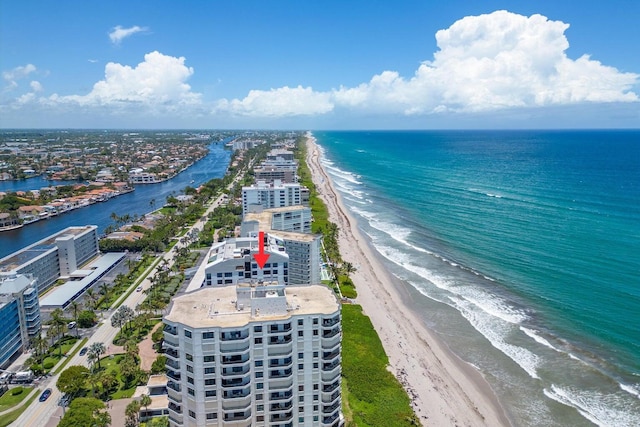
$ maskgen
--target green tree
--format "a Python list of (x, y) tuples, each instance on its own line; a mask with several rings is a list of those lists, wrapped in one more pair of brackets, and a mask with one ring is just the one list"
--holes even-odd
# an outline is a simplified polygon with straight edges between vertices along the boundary
[(59, 427), (108, 427), (111, 423), (111, 417), (105, 409), (105, 404), (99, 400), (94, 398), (77, 398), (72, 401), (64, 417), (60, 420)]
[(81, 303), (75, 300), (73, 300), (70, 304), (71, 309), (73, 314), (73, 318), (76, 323), (76, 337), (80, 336), (79, 335), (79, 331), (78, 318), (78, 314), (82, 307)]
[(100, 356), (106, 353), (106, 348), (104, 343), (100, 342), (95, 342), (90, 345), (88, 351), (88, 357), (93, 363), (95, 367), (97, 363), (98, 369), (100, 368)]
[(135, 427), (139, 426), (139, 412), (141, 407), (140, 402), (136, 400), (132, 400), (125, 409), (125, 414), (126, 418), (125, 423), (125, 427)]
[(57, 388), (62, 392), (70, 395), (75, 396), (84, 388), (89, 374), (89, 370), (86, 367), (78, 365), (72, 365), (61, 373), (56, 383)]
[(146, 394), (143, 394), (141, 397), (140, 402), (141, 408), (142, 406), (145, 410), (146, 411), (148, 407), (152, 402), (152, 400), (150, 396)]
[(84, 310), (79, 313), (77, 322), (79, 327), (85, 328), (89, 328), (93, 326), (97, 323), (97, 317), (94, 311), (90, 310)]

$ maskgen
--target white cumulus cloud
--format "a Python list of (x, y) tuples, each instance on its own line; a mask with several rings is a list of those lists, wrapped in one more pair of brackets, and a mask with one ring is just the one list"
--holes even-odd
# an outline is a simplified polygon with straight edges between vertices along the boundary
[(311, 87), (304, 88), (300, 86), (292, 88), (288, 87), (284, 87), (267, 91), (257, 90), (253, 90), (242, 100), (235, 99), (230, 101), (224, 99), (218, 102), (217, 110), (226, 111), (239, 115), (275, 117), (284, 116), (324, 114), (334, 108), (329, 99), (331, 94), (327, 93), (314, 92)]
[(219, 106), (232, 112), (247, 115), (278, 115), (319, 114), (342, 108), (360, 112), (386, 113), (411, 115), (444, 112), (480, 112), (522, 107), (537, 107), (599, 102), (634, 102), (640, 100), (632, 88), (638, 83), (640, 74), (619, 72), (616, 68), (604, 65), (586, 55), (574, 60), (567, 57), (568, 41), (564, 34), (569, 25), (560, 21), (553, 21), (541, 15), (524, 16), (506, 11), (497, 11), (490, 14), (464, 17), (449, 27), (435, 33), (439, 50), (433, 54), (433, 60), (423, 62), (411, 77), (404, 77), (395, 71), (384, 71), (356, 87), (341, 87), (328, 92), (311, 92), (309, 88), (304, 89), (304, 96), (299, 96), (302, 88), (296, 90), (286, 87), (265, 92), (252, 90), (243, 100), (226, 101)]
[(18, 81), (27, 77), (32, 73), (36, 71), (36, 67), (32, 64), (28, 64), (24, 66), (20, 66), (16, 67), (11, 70), (5, 71), (1, 74), (6, 83), (4, 90), (10, 90), (18, 86)]
[(104, 106), (128, 103), (141, 104), (148, 107), (169, 107), (179, 105), (199, 104), (201, 95), (191, 91), (191, 87), (186, 82), (194, 72), (193, 68), (185, 66), (185, 57), (172, 57), (155, 51), (145, 55), (144, 61), (133, 67), (112, 62), (108, 63), (105, 67), (105, 79), (94, 84), (92, 91), (85, 95), (55, 96), (54, 101), (76, 103), (82, 105), (97, 105)]
[(115, 26), (109, 34), (109, 37), (112, 43), (118, 44), (124, 39), (134, 34), (141, 32), (147, 31), (146, 27), (135, 26), (128, 28), (124, 28), (121, 25)]

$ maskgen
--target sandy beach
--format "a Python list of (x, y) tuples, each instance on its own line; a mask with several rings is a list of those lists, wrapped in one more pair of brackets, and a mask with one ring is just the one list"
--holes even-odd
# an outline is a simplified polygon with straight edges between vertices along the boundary
[(339, 225), (339, 245), (343, 259), (357, 267), (357, 271), (351, 276), (358, 292), (357, 303), (362, 306), (365, 314), (369, 316), (382, 342), (390, 362), (389, 368), (403, 385), (410, 397), (414, 411), (424, 426), (508, 426), (510, 423), (488, 383), (477, 370), (457, 357), (423, 324), (418, 316), (407, 309), (397, 279), (388, 272), (361, 233), (355, 221), (343, 204), (339, 193), (334, 190), (332, 182), (320, 162), (320, 153), (314, 138), (307, 138), (307, 161), (320, 197), (327, 205), (331, 221)]

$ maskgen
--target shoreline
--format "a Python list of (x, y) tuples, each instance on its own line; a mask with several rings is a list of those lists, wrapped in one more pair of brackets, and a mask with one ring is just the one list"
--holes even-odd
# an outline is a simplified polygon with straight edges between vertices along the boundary
[(319, 196), (327, 206), (330, 219), (339, 226), (338, 240), (342, 258), (358, 268), (351, 276), (358, 292), (356, 303), (362, 306), (364, 314), (369, 317), (382, 343), (389, 360), (389, 369), (401, 383), (408, 394), (414, 411), (424, 425), (511, 426), (510, 422), (491, 387), (479, 371), (456, 355), (431, 331), (427, 328), (416, 313), (408, 309), (408, 293), (401, 282), (386, 269), (381, 260), (357, 226), (357, 222), (345, 207), (329, 176), (320, 162), (320, 153), (314, 137), (307, 134), (307, 162)]

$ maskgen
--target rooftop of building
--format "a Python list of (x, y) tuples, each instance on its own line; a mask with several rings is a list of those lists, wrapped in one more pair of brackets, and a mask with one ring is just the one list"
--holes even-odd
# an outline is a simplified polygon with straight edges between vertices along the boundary
[(99, 280), (106, 271), (126, 257), (126, 253), (106, 253), (82, 269), (74, 271), (70, 276), (81, 277), (80, 280), (71, 280), (53, 289), (40, 299), (40, 303), (41, 307), (65, 307), (67, 303), (76, 298)]
[(24, 275), (18, 274), (11, 274), (7, 275), (0, 275), (0, 294), (14, 294), (22, 292), (26, 288), (35, 284), (33, 279)]
[(0, 260), (0, 272), (7, 272), (12, 271), (40, 256), (50, 251), (56, 247), (55, 243), (56, 239), (68, 236), (75, 237), (93, 229), (97, 230), (97, 226), (91, 225), (87, 226), (69, 227), (63, 230), (33, 244)]
[[(256, 321), (260, 322), (287, 319), (294, 315), (330, 315), (339, 311), (339, 305), (336, 297), (328, 287), (321, 285), (293, 286), (282, 287), (288, 308), (286, 312), (276, 315), (252, 314), (252, 309), (248, 307), (239, 308), (237, 304), (238, 296), (238, 288), (245, 288), (251, 286), (255, 288), (260, 286), (245, 284), (236, 286), (229, 286), (213, 288), (201, 288), (173, 299), (170, 311), (165, 317), (167, 321), (179, 323), (195, 328), (220, 327), (240, 327)], [(266, 298), (273, 297), (271, 293), (266, 293), (261, 297)]]
[[(210, 248), (208, 258), (208, 263), (215, 263), (230, 259), (238, 258), (242, 258), (246, 255), (257, 252), (259, 250), (257, 237), (242, 237), (238, 238), (233, 238), (215, 244)], [(282, 247), (269, 243), (264, 248), (265, 252), (272, 254), (278, 254), (286, 257), (288, 256)]]
[(243, 222), (250, 222), (254, 221), (258, 223), (259, 230), (271, 235), (284, 239), (305, 242), (311, 242), (319, 238), (320, 235), (295, 232), (276, 230), (272, 228), (273, 224), (273, 218), (274, 214), (300, 211), (305, 210), (309, 210), (309, 208), (302, 205), (295, 205), (293, 206), (266, 209), (261, 212), (249, 212), (244, 215)]

